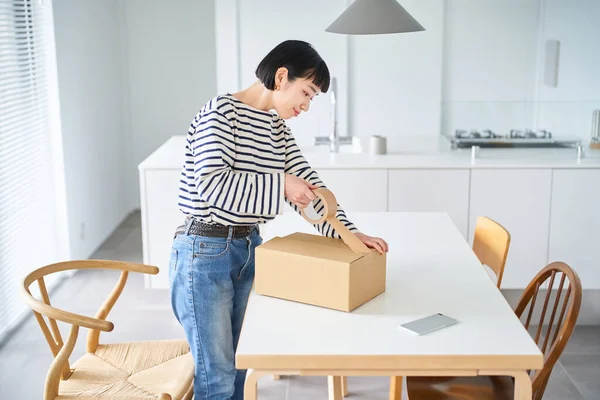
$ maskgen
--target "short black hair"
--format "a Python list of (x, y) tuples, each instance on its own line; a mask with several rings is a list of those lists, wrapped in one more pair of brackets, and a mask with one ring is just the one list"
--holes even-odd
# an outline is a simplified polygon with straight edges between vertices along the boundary
[(276, 71), (281, 67), (287, 68), (288, 72), (288, 80), (293, 81), (298, 78), (312, 79), (313, 83), (320, 88), (321, 92), (325, 93), (328, 91), (330, 83), (330, 75), (329, 70), (325, 62), (310, 43), (298, 40), (288, 40), (279, 44), (269, 52), (259, 64), (255, 72), (257, 77), (264, 85), (268, 90), (274, 90)]

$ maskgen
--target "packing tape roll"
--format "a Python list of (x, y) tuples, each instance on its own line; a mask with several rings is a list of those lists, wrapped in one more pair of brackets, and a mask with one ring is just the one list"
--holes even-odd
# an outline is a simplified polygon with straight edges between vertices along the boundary
[(301, 210), (301, 214), (305, 220), (314, 225), (323, 223), (325, 221), (331, 224), (334, 229), (341, 237), (344, 242), (357, 254), (369, 253), (372, 251), (359, 239), (341, 222), (336, 218), (337, 208), (337, 201), (332, 192), (325, 188), (314, 189), (313, 191), (316, 196), (320, 199), (324, 206), (323, 212), (321, 216), (317, 221), (310, 218), (305, 214), (304, 209)]

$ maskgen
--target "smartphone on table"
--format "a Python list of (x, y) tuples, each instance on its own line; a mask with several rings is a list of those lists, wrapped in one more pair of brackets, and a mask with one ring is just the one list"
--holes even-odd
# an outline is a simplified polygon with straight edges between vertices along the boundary
[(422, 335), (444, 328), (457, 324), (459, 321), (455, 319), (445, 315), (441, 313), (437, 313), (422, 318), (405, 323), (399, 326), (402, 329), (418, 335)]

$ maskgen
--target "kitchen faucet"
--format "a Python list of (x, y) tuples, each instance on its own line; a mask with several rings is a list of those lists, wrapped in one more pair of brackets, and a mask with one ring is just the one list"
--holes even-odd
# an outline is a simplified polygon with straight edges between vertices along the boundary
[(329, 144), (330, 152), (335, 153), (339, 152), (339, 146), (343, 144), (352, 144), (352, 137), (348, 136), (340, 137), (338, 132), (337, 109), (337, 79), (333, 76), (331, 80), (330, 91), (331, 112), (332, 118), (332, 128), (329, 136), (315, 136), (315, 145)]

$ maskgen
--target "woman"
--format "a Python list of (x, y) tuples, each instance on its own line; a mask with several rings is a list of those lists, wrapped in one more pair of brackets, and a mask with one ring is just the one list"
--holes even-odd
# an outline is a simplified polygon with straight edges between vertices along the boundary
[[(300, 41), (285, 41), (277, 46), (261, 61), (256, 71), (257, 81), (242, 92), (217, 96), (209, 101), (198, 113), (189, 128), (180, 183), (179, 207), (186, 216), (185, 224), (177, 229), (172, 248), (169, 272), (172, 305), (175, 315), (184, 328), (195, 363), (194, 391), (196, 400), (215, 399), (242, 399), (245, 371), (235, 371), (234, 358), (248, 297), (254, 277), (254, 250), (262, 241), (257, 227), (283, 213), (285, 200), (298, 211), (316, 199), (312, 189), (325, 186), (303, 157), (284, 121), (309, 110), (311, 100), (318, 94), (327, 92), (330, 82), (330, 75), (326, 64), (310, 44)], [(381, 252), (387, 251), (387, 243), (382, 239), (361, 234), (346, 217), (342, 209), (338, 207), (337, 216), (366, 245)], [(324, 235), (340, 238), (327, 222), (315, 227)], [(318, 199), (314, 204), (317, 211), (323, 207)]]

